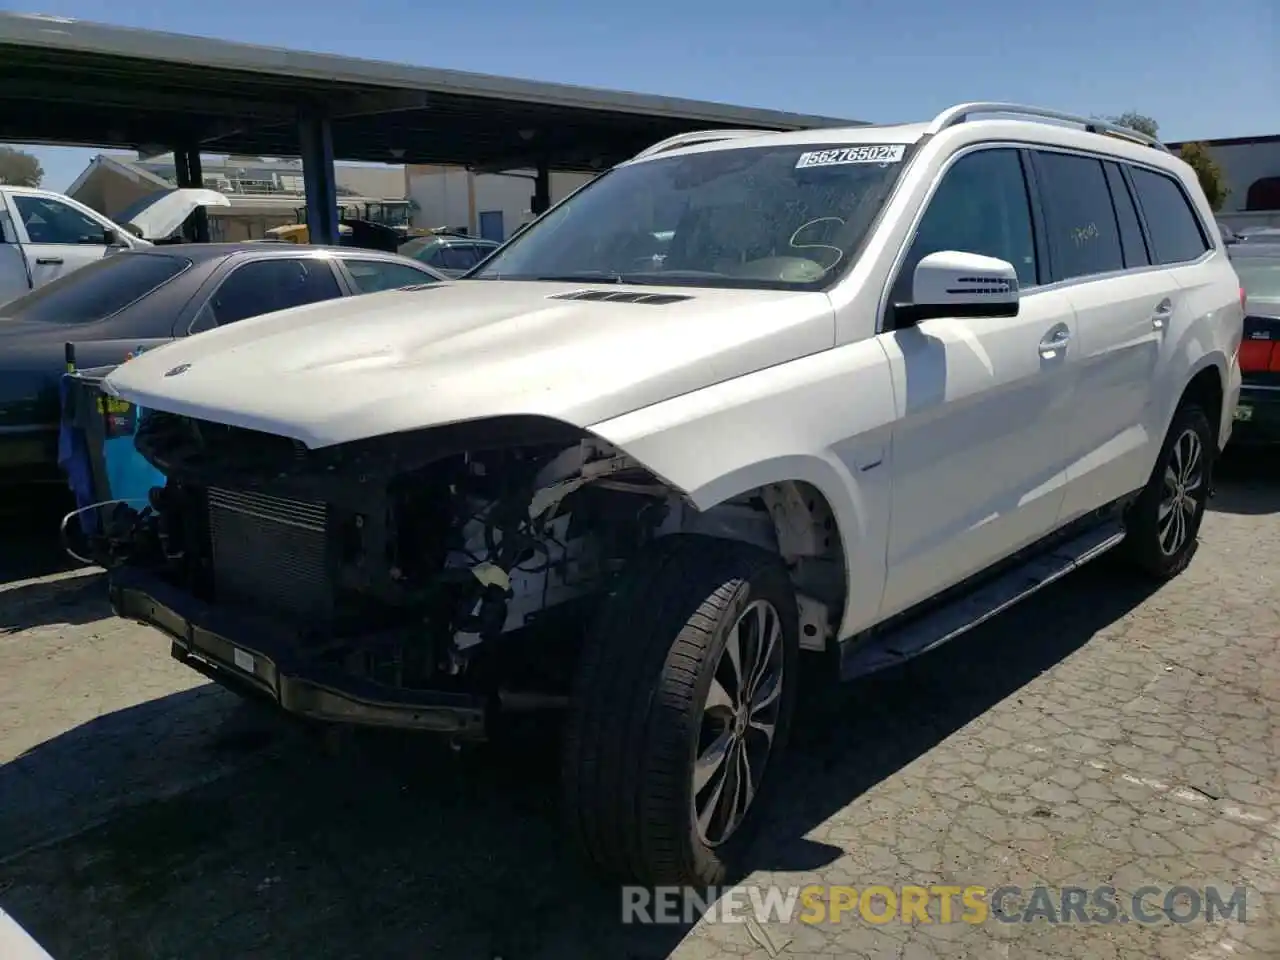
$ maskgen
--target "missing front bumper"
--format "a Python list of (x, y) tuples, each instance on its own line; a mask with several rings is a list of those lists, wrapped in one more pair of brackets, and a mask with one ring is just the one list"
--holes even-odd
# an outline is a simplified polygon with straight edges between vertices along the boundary
[(487, 697), (447, 691), (419, 691), (391, 687), (347, 675), (329, 666), (310, 662), (299, 655), (297, 639), (287, 630), (272, 622), (212, 607), (139, 570), (123, 566), (111, 572), (110, 601), (116, 615), (152, 626), (171, 636), (173, 656), (217, 683), (260, 695), (287, 712), (315, 720), (433, 732), (462, 740), (482, 740), (486, 736)]

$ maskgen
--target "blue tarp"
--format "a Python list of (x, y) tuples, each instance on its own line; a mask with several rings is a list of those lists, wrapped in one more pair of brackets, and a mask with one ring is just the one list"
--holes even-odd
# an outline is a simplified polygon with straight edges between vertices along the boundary
[[(78, 394), (84, 385), (75, 375), (67, 373), (60, 379), (60, 397), (63, 414), (60, 426), (58, 444), (58, 463), (67, 479), (78, 509), (82, 509), (106, 497), (99, 497), (95, 488), (88, 432), (82, 418), (72, 404), (81, 399)], [(96, 516), (91, 512), (80, 515), (84, 534), (97, 533)]]
[[(151, 488), (165, 484), (164, 475), (143, 458), (135, 449), (135, 433), (143, 411), (129, 403), (105, 396), (100, 389), (101, 377), (86, 372), (64, 374), (61, 381), (62, 417), (59, 440), (59, 462), (80, 509), (108, 500), (130, 500), (146, 502)], [(94, 510), (81, 514), (81, 530), (86, 535), (96, 534), (99, 519)]]

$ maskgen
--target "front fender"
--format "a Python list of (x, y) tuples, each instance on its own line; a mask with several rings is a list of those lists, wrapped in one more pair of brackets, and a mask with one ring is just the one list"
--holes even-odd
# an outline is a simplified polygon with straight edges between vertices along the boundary
[(893, 393), (887, 358), (877, 340), (868, 340), (827, 351), (589, 426), (590, 432), (625, 452), (704, 510), (751, 490), (782, 481), (803, 481), (818, 490), (827, 500), (839, 529), (848, 586), (839, 635), (845, 637), (875, 622), (885, 581), (890, 495), (890, 469)]

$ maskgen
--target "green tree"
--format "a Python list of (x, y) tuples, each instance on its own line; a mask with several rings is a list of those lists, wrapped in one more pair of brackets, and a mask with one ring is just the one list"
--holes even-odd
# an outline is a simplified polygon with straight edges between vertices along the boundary
[(15, 186), (38, 187), (43, 179), (44, 172), (37, 158), (30, 154), (12, 147), (0, 145), (0, 184)]
[(1202, 142), (1191, 142), (1183, 145), (1180, 150), (1180, 157), (1193, 168), (1212, 209), (1218, 212), (1230, 193), (1225, 175), (1206, 144)]
[(1111, 123), (1137, 131), (1153, 138), (1158, 138), (1158, 123), (1150, 117), (1134, 111), (1127, 111), (1119, 115), (1105, 118)]

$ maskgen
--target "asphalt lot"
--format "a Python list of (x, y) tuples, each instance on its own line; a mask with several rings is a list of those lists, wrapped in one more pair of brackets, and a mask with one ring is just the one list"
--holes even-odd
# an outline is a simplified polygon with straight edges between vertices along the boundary
[(58, 958), (475, 958), (936, 957), (1280, 957), (1280, 459), (1236, 460), (1221, 483), (1190, 571), (1158, 592), (1134, 583), (1103, 562), (909, 667), (846, 687), (835, 706), (799, 733), (781, 803), (753, 854), (752, 884), (1111, 886), (1127, 894), (1144, 886), (1247, 887), (1247, 922), (961, 924), (709, 924), (623, 928), (619, 892), (598, 883), (566, 851), (559, 831), (554, 749), (532, 734), (461, 756), (412, 739), (370, 735), (328, 744), (247, 706), (169, 661), (164, 640), (108, 615), (98, 574), (65, 571), (48, 539), (9, 525), (0, 554), (0, 693), (0, 903)]

